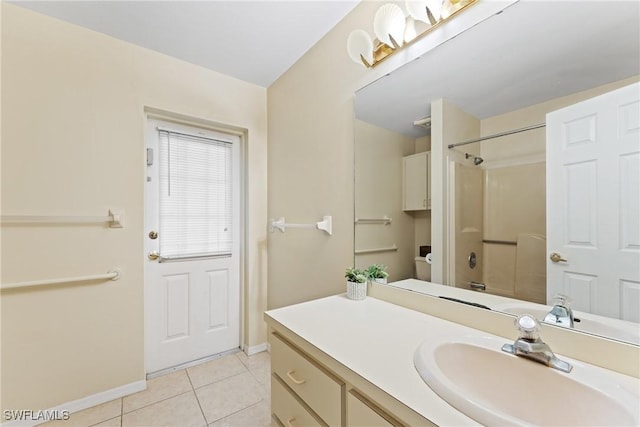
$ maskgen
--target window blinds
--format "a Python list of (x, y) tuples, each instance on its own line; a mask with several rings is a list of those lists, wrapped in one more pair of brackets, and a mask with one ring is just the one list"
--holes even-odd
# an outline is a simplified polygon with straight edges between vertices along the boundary
[(232, 143), (223, 141), (159, 129), (159, 228), (160, 252), (163, 258), (182, 258), (206, 256), (223, 256), (231, 254), (232, 246)]

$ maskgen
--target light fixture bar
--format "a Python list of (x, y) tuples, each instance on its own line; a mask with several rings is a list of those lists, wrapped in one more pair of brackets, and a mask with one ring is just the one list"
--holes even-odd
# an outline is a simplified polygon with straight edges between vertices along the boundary
[[(398, 16), (400, 8), (393, 4), (383, 5), (378, 11), (374, 20), (374, 26), (377, 36), (374, 40), (363, 30), (354, 30), (349, 36), (347, 43), (347, 50), (352, 60), (363, 65), (368, 68), (372, 68), (401, 48), (412, 44), (455, 16), (462, 11), (480, 0), (459, 0), (455, 1), (449, 0), (433, 0), (424, 2), (424, 15), (420, 8), (411, 10), (409, 16), (405, 17), (405, 29), (399, 30), (402, 16)], [(407, 41), (404, 36), (399, 38), (397, 34), (404, 34), (408, 25), (414, 25), (414, 18), (422, 21), (428, 27)], [(442, 12), (444, 16), (440, 15), (440, 10), (437, 6), (439, 1), (441, 5), (456, 9), (449, 14)]]

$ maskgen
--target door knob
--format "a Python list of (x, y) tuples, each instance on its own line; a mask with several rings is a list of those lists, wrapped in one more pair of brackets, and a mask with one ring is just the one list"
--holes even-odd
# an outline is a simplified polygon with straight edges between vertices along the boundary
[(152, 260), (157, 260), (160, 256), (160, 254), (156, 251), (152, 251), (148, 253), (148, 258)]
[(550, 260), (555, 263), (562, 262), (567, 262), (567, 260), (563, 258), (562, 257), (560, 254), (554, 252), (550, 254)]

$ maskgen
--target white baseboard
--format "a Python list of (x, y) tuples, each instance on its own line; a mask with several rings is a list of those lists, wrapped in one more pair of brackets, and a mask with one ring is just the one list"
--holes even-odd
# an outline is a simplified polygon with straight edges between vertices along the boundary
[(265, 351), (269, 351), (268, 343), (264, 343), (253, 346), (248, 346), (244, 348), (245, 353), (249, 356)]
[[(147, 389), (146, 379), (135, 382), (98, 393), (76, 400), (62, 404), (52, 408), (43, 411), (41, 412), (52, 414), (56, 413), (61, 414), (64, 410), (72, 414), (91, 407), (96, 406), (127, 395)], [(1, 427), (30, 427), (47, 422), (48, 420), (14, 420), (1, 423)], [(2, 418), (4, 421), (4, 413)]]

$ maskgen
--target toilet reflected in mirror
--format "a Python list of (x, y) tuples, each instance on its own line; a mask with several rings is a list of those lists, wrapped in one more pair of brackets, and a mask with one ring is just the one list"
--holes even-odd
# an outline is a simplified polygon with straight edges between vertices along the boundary
[(424, 257), (415, 257), (416, 278), (420, 280), (429, 281), (431, 280), (431, 266), (426, 261)]
[(429, 263), (427, 257), (431, 257), (431, 246), (419, 246), (419, 256), (415, 257), (415, 278), (421, 280), (427, 281), (431, 281), (431, 264), (429, 258)]

